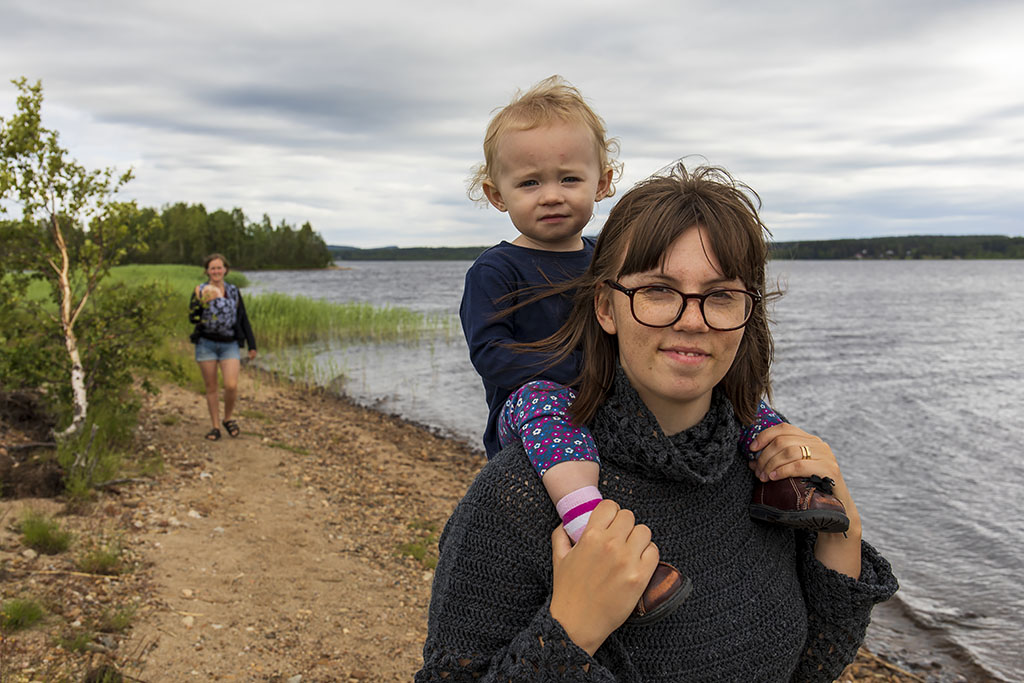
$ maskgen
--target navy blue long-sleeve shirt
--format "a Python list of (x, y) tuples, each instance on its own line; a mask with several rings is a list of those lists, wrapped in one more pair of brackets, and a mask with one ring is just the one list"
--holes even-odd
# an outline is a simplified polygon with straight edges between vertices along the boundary
[(550, 369), (544, 369), (549, 357), (538, 353), (523, 353), (504, 348), (502, 344), (538, 341), (555, 333), (565, 322), (572, 304), (570, 296), (553, 296), (542, 299), (499, 319), (493, 318), (497, 312), (518, 302), (518, 295), (499, 303), (502, 297), (530, 286), (564, 281), (579, 276), (590, 264), (595, 238), (583, 237), (584, 249), (572, 252), (558, 252), (529, 249), (504, 241), (482, 253), (467, 272), (460, 312), (463, 330), (469, 346), (471, 361), (483, 380), (489, 411), (483, 442), (488, 458), (499, 451), (497, 428), (499, 414), (509, 395), (528, 381), (541, 378), (568, 385), (577, 378), (579, 357), (576, 353)]

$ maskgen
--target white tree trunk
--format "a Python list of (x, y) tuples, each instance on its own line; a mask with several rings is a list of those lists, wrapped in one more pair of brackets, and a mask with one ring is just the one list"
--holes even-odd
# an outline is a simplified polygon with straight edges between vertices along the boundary
[(71, 384), (73, 403), (73, 419), (67, 428), (57, 435), (61, 438), (67, 438), (78, 432), (84, 423), (87, 414), (88, 404), (85, 382), (85, 374), (78, 349), (76, 337), (73, 330), (70, 326), (66, 326), (64, 330), (65, 338), (65, 344), (71, 360)]
[(57, 218), (53, 217), (53, 228), (55, 241), (62, 258), (60, 268), (51, 262), (57, 276), (60, 293), (60, 307), (61, 325), (65, 340), (65, 345), (71, 360), (71, 381), (73, 413), (71, 422), (66, 429), (56, 434), (57, 438), (66, 438), (72, 436), (80, 430), (86, 418), (88, 405), (84, 368), (81, 361), (74, 326), (80, 307), (73, 312), (72, 307), (73, 293), (70, 280), (70, 261), (68, 251)]

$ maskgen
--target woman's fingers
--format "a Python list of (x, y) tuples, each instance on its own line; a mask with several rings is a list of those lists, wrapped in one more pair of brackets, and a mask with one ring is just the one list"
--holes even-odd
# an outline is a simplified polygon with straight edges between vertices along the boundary
[(763, 481), (815, 474), (822, 476), (835, 476), (838, 472), (838, 465), (830, 447), (821, 439), (789, 424), (779, 424), (763, 431), (754, 442), (760, 451), (756, 460), (750, 465), (758, 478)]
[(613, 523), (620, 509), (618, 505), (615, 501), (608, 499), (604, 499), (595, 507), (591, 514), (587, 527), (587, 531), (594, 529), (606, 529)]
[(565, 531), (564, 525), (559, 525), (552, 533), (552, 550), (553, 564), (557, 566), (558, 562), (565, 557), (572, 548), (571, 539)]
[(657, 547), (651, 541), (651, 530), (644, 525), (637, 525), (632, 511), (621, 509), (614, 501), (604, 500), (593, 510), (586, 530), (575, 547), (570, 547), (568, 538), (561, 526), (552, 533), (552, 554), (554, 578), (550, 608), (552, 616), (557, 619), (576, 643), (591, 653), (629, 616), (656, 567), (659, 555)]

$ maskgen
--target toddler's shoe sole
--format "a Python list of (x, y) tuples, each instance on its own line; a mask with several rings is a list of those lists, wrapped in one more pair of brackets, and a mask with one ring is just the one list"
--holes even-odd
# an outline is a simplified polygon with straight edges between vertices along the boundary
[(692, 581), (667, 562), (659, 562), (657, 567), (648, 585), (633, 612), (626, 622), (630, 625), (649, 625), (660, 621), (672, 614), (688, 598), (692, 591)]
[(765, 522), (795, 528), (831, 533), (842, 533), (847, 531), (849, 527), (849, 520), (846, 513), (829, 510), (785, 511), (767, 505), (753, 504), (749, 506), (749, 513), (751, 517)]
[(844, 504), (832, 494), (832, 480), (813, 476), (806, 478), (786, 478), (765, 482), (755, 481), (749, 512), (751, 517), (770, 523), (802, 529), (841, 534), (849, 529), (849, 521)]

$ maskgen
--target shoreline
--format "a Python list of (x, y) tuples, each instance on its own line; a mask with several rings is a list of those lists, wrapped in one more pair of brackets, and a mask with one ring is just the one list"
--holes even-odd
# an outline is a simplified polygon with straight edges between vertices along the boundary
[[(34, 591), (48, 604), (63, 605), (41, 629), (4, 634), (6, 672), (35, 671), (44, 660), (56, 671), (81, 676), (100, 659), (141, 680), (177, 680), (198, 674), (214, 678), (301, 675), (303, 682), (349, 680), (408, 680), (421, 664), (437, 535), (484, 461), (483, 455), (426, 425), (368, 407), (325, 389), (304, 387), (250, 367), (241, 376), (239, 410), (243, 436), (211, 443), (202, 438), (208, 422), (202, 396), (172, 384), (163, 386), (159, 395), (145, 398), (138, 429), (137, 452), (161, 455), (164, 470), (150, 479), (108, 489), (86, 510), (59, 517), (82, 537), (99, 526), (124, 537), (128, 570), (119, 577), (95, 576), (76, 571), (73, 554), (27, 558), (11, 530), (0, 530), (0, 562), (7, 569), (2, 598)], [(963, 680), (864, 650), (838, 680), (847, 683)], [(103, 635), (103, 651), (70, 652), (54, 644), (77, 623), (88, 625), (98, 612), (134, 604), (135, 619), (128, 633)], [(42, 504), (58, 515), (59, 501), (4, 501), (0, 501), (0, 518), (27, 505)]]
[[(895, 646), (879, 635), (872, 639), (870, 626), (869, 634), (856, 659), (838, 680), (844, 683), (859, 683), (863, 681), (888, 681), (895, 683), (914, 681), (928, 681), (932, 683), (959, 683), (969, 681), (999, 681), (957, 652), (935, 653), (925, 661), (920, 660), (922, 653)], [(416, 430), (421, 430), (442, 441), (456, 445), (478, 464), (472, 469), (473, 477), (486, 461), (483, 449), (470, 444), (460, 437), (442, 428), (409, 418), (395, 412), (384, 410), (356, 399), (341, 391), (327, 387), (304, 388), (328, 400), (355, 405)], [(908, 633), (918, 633), (918, 641), (931, 638), (923, 626), (904, 616), (909, 628), (903, 635), (905, 639)], [(895, 600), (876, 606), (875, 610), (888, 606), (906, 616), (906, 607), (893, 604)], [(281, 378), (273, 371), (260, 368), (256, 371), (275, 376), (278, 381), (292, 382)], [(954, 669), (971, 669), (970, 679)], [(472, 476), (464, 482), (463, 492), (472, 480)], [(868, 647), (869, 641), (874, 641), (875, 648)]]
[[(902, 602), (898, 591), (891, 600), (876, 605), (862, 651), (858, 658), (861, 667), (872, 661), (880, 667), (906, 678), (879, 678), (880, 672), (872, 673), (870, 680), (913, 681), (926, 681), (933, 683), (1003, 683), (1004, 679), (998, 678), (973, 659), (970, 653), (961, 646), (949, 640), (915, 616), (909, 607)], [(317, 387), (315, 391), (322, 391), (336, 399), (346, 401), (401, 422), (415, 429), (421, 429), (438, 438), (458, 444), (483, 463), (485, 456), (483, 449), (468, 443), (463, 438), (440, 427), (406, 417), (396, 412), (384, 410), (327, 387)], [(840, 681), (858, 681), (862, 679), (841, 677)], [(927, 643), (928, 650), (921, 649), (922, 643)]]

